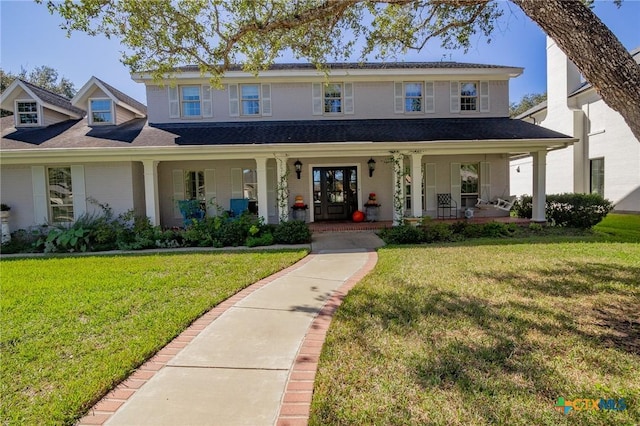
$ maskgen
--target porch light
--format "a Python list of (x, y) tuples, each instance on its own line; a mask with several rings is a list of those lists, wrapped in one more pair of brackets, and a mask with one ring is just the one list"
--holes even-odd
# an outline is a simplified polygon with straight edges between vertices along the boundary
[(369, 172), (369, 177), (372, 177), (374, 171), (376, 166), (376, 163), (374, 159), (373, 158), (369, 158), (371, 159), (367, 161)]
[(299, 179), (301, 178), (302, 164), (299, 159), (294, 163), (297, 179)]

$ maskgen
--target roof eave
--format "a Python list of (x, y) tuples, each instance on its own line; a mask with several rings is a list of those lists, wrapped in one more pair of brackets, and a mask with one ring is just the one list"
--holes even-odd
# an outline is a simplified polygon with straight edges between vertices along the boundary
[[(450, 140), (405, 142), (338, 142), (257, 144), (253, 145), (241, 144), (216, 145), (216, 159), (235, 159), (261, 157), (273, 157), (274, 155), (295, 156), (306, 158), (317, 156), (377, 156), (388, 155), (392, 151), (406, 152), (408, 154), (422, 151), (425, 155), (468, 154), (518, 154), (544, 150), (549, 151), (564, 148), (578, 141), (576, 138), (551, 138), (545, 139)], [(212, 148), (206, 145), (193, 146), (134, 147), (80, 148), (18, 149), (3, 149), (3, 154), (0, 158), (0, 164), (32, 164), (66, 160), (93, 162), (116, 161), (138, 161), (151, 158), (161, 161), (202, 159), (203, 154)]]

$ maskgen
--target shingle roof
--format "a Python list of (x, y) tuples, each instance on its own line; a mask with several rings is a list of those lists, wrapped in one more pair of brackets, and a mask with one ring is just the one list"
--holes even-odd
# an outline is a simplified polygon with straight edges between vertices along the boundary
[(14, 128), (3, 123), (1, 149), (85, 148), (108, 147), (151, 147), (189, 145), (203, 145), (218, 146), (236, 144), (254, 145), (258, 144), (295, 143), (302, 144), (344, 142), (393, 142), (455, 141), (558, 139), (570, 139), (569, 136), (519, 120), (504, 118), (427, 118), (419, 119), (341, 120), (327, 120), (217, 123), (147, 124), (145, 119), (135, 119), (117, 126), (89, 127), (85, 120), (71, 120), (44, 128)]
[(518, 120), (506, 118), (434, 118), (432, 119), (376, 119), (354, 120), (320, 120), (228, 123), (205, 123), (157, 124), (152, 126), (176, 135), (176, 143), (180, 145), (216, 145), (239, 144), (355, 142), (407, 142), (447, 140), (447, 141), (539, 139), (569, 138), (569, 136), (538, 126)]
[[(518, 68), (518, 67), (498, 65), (469, 63), (463, 63), (448, 61), (434, 61), (432, 62), (356, 62), (334, 63), (327, 63), (326, 66), (329, 70), (337, 70), (360, 69), (365, 70), (369, 69), (373, 70), (380, 69), (429, 69), (433, 68), (440, 69), (462, 69), (466, 68), (483, 69), (489, 68), (494, 69), (507, 68)], [(275, 63), (268, 67), (268, 70), (316, 70), (316, 65), (309, 63)], [(187, 65), (176, 68), (179, 72), (200, 72), (198, 65)], [(229, 67), (228, 71), (242, 71), (242, 65), (238, 64), (234, 64)]]
[(120, 101), (137, 109), (146, 115), (147, 111), (147, 107), (140, 102), (129, 96), (112, 86), (97, 77), (93, 77), (98, 81), (108, 90)]
[(82, 109), (76, 107), (72, 105), (69, 99), (28, 82), (24, 80), (20, 79), (20, 82), (29, 88), (40, 100), (44, 102), (67, 110), (71, 112), (79, 115), (84, 116), (86, 112)]

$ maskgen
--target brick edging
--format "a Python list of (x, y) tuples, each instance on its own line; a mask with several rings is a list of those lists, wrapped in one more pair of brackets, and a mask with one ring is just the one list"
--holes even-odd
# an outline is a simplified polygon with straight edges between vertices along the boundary
[(298, 262), (257, 282), (246, 287), (234, 295), (220, 303), (197, 319), (191, 325), (138, 368), (126, 379), (119, 384), (92, 407), (88, 410), (87, 414), (76, 423), (77, 426), (102, 425), (110, 419), (127, 400), (131, 398), (136, 392), (170, 361), (203, 330), (230, 308), (241, 300), (275, 280), (311, 261), (317, 255), (310, 253)]
[(292, 368), (289, 373), (277, 420), (275, 426), (306, 426), (308, 423), (315, 379), (320, 353), (332, 318), (348, 292), (366, 275), (374, 268), (377, 262), (377, 255), (376, 251), (370, 251), (366, 263), (337, 289), (332, 294), (310, 325), (297, 354)]

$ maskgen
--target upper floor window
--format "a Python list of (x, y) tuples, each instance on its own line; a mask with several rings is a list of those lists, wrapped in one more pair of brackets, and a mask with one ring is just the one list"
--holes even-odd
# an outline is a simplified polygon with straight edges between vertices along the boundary
[(197, 117), (201, 116), (201, 103), (200, 86), (182, 86), (180, 92), (180, 96), (181, 110), (182, 116), (187, 117)]
[(242, 115), (260, 115), (260, 85), (256, 84), (251, 84), (247, 85), (245, 84), (240, 86), (241, 101)]
[(338, 83), (333, 83), (325, 86), (324, 91), (324, 113), (342, 113), (342, 84)]
[(354, 108), (353, 83), (330, 83), (328, 84), (312, 83), (312, 98), (313, 102), (312, 106), (314, 115), (331, 114), (354, 114)]
[(271, 116), (271, 84), (229, 84), (228, 88), (229, 100), (229, 116), (233, 117), (244, 116)]
[(113, 118), (112, 105), (112, 101), (109, 99), (90, 99), (90, 110), (91, 124), (111, 124), (114, 122)]
[(478, 81), (469, 82), (471, 81), (456, 82), (451, 82), (450, 90), (451, 96), (451, 112), (472, 111), (489, 112), (489, 82), (485, 81), (476, 82)]
[(404, 83), (405, 110), (405, 112), (418, 112), (422, 111), (423, 95), (423, 90), (422, 83)]
[(74, 222), (74, 216), (73, 196), (71, 167), (53, 167), (47, 169), (47, 178), (49, 215), (51, 221), (55, 223), (66, 222)]
[(477, 82), (460, 82), (460, 111), (477, 111), (478, 97)]
[(427, 80), (427, 82), (395, 82), (395, 113), (416, 113), (423, 112), (430, 113), (435, 112), (435, 106), (434, 83)]
[(16, 101), (16, 116), (17, 120), (16, 125), (39, 125), (39, 120), (38, 107), (37, 102), (33, 101)]
[(188, 118), (213, 117), (212, 102), (212, 95), (210, 86), (206, 85), (185, 85), (177, 87), (169, 87), (168, 91), (169, 103), (169, 118), (179, 118), (181, 117)]

